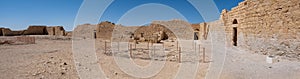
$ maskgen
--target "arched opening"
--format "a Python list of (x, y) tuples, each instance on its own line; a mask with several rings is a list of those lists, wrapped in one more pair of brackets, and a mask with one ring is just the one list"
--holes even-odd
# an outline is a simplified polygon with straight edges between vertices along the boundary
[(233, 22), (233, 24), (238, 24), (238, 23), (237, 19), (234, 19)]
[(238, 34), (237, 30), (237, 26), (235, 26), (239, 23), (238, 22), (235, 18), (233, 21), (233, 37), (232, 42), (233, 40), (233, 46), (237, 46), (237, 32)]
[(194, 40), (199, 40), (199, 32), (194, 32)]

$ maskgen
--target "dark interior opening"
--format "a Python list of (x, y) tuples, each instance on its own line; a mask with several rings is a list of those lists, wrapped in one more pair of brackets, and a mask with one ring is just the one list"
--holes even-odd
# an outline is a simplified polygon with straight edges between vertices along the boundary
[(198, 40), (199, 39), (198, 36), (198, 32), (194, 32), (194, 40)]
[(236, 46), (237, 46), (237, 27), (233, 27), (233, 45)]
[(234, 19), (233, 24), (238, 24), (237, 19)]

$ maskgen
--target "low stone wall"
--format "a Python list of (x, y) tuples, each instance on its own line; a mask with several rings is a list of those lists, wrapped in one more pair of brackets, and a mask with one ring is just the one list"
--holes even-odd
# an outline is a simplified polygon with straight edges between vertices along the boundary
[(16, 36), (12, 37), (0, 37), (0, 45), (3, 44), (35, 44), (35, 38), (34, 37), (22, 36)]

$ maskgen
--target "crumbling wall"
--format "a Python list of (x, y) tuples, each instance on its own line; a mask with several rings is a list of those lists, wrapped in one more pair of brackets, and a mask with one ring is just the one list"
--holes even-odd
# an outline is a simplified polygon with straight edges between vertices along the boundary
[(72, 31), (69, 31), (65, 33), (65, 36), (70, 37), (72, 36)]
[(48, 33), (48, 35), (62, 36), (65, 36), (65, 31), (63, 27), (61, 26), (50, 26), (46, 28)]
[(179, 20), (173, 20), (169, 21), (155, 21), (151, 22), (154, 24), (158, 24), (162, 25), (166, 27), (176, 35), (176, 39), (187, 40), (193, 40), (194, 36), (193, 32), (193, 28), (192, 28), (191, 24), (185, 21)]
[(142, 26), (137, 29), (134, 33), (134, 36), (142, 39), (149, 40), (153, 34), (161, 31), (164, 32), (162, 33), (167, 35), (163, 35), (165, 36), (161, 38), (164, 38), (161, 40), (165, 40), (169, 38), (176, 38), (176, 37), (173, 32), (169, 30), (169, 29), (162, 25), (156, 24), (151, 24), (148, 26)]
[(194, 32), (198, 32), (198, 39), (201, 40), (207, 40), (208, 32), (209, 32), (208, 23), (204, 22), (205, 23), (196, 24), (192, 24), (192, 26), (194, 30)]
[(47, 35), (48, 34), (47, 31), (46, 27), (48, 26), (29, 26), (27, 30), (23, 32), (25, 33), (22, 34), (27, 35)]
[(54, 29), (55, 30), (53, 27), (48, 27), (46, 28), (48, 35), (55, 35)]
[(94, 39), (95, 35), (94, 37), (95, 33), (94, 35), (95, 27), (96, 29), (97, 25), (85, 24), (81, 25), (78, 25), (74, 30), (72, 33), (72, 34), (75, 39), (76, 39), (80, 38), (79, 39), (83, 38), (84, 39), (89, 38), (90, 39)]
[(3, 36), (2, 29), (4, 28), (0, 28), (0, 36)]
[[(270, 52), (279, 52), (292, 53), (297, 51), (300, 52), (296, 49), (300, 47), (299, 38), (300, 40), (300, 0), (246, 0), (242, 2), (236, 7), (232, 8), (232, 11), (223, 10), (220, 18), (224, 23), (226, 30), (228, 42), (232, 42), (233, 37), (233, 27), (237, 27), (237, 32), (238, 37), (237, 46), (245, 47), (249, 49), (254, 50), (257, 52), (261, 52), (265, 54), (273, 54)], [(245, 41), (238, 41), (242, 39)]]
[(3, 36), (12, 36), (23, 35), (24, 30), (23, 32), (23, 30), (19, 31), (13, 31), (8, 28), (2, 28), (2, 32)]
[(21, 36), (13, 36), (9, 37), (0, 37), (0, 45), (5, 44), (34, 44), (35, 42), (35, 37)]
[(65, 36), (65, 31), (63, 27), (61, 26), (55, 26), (54, 28), (54, 32), (56, 36)]
[(97, 25), (96, 32), (96, 37), (100, 39), (109, 40), (111, 39), (113, 30), (115, 26), (115, 24), (107, 21), (103, 22), (102, 22)]
[(133, 33), (139, 28), (141, 27), (139, 26), (128, 26), (116, 25), (112, 33), (112, 36), (110, 40), (114, 41), (129, 42), (133, 42), (134, 37), (131, 36), (135, 34)]

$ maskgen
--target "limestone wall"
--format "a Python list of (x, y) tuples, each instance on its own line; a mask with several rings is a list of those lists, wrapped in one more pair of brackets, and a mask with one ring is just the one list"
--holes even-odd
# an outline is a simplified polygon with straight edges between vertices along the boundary
[(64, 28), (61, 26), (50, 26), (46, 28), (47, 30), (48, 35), (62, 36), (65, 36), (66, 34)]
[(159, 24), (165, 26), (171, 31), (175, 34), (177, 39), (186, 40), (192, 40), (194, 39), (194, 35), (193, 31), (194, 31), (190, 23), (186, 22), (187, 21), (177, 20), (172, 20), (170, 21), (154, 21), (151, 23), (155, 24)]
[(133, 41), (132, 38), (130, 38), (132, 34), (134, 34), (135, 31), (139, 28), (141, 27), (139, 26), (128, 26), (116, 25), (114, 29), (113, 28), (112, 36), (110, 40), (114, 41), (115, 42), (119, 41), (124, 42), (132, 42)]
[[(283, 51), (287, 53), (291, 53), (297, 51), (300, 46), (299, 42), (300, 38), (300, 0), (246, 0), (242, 2), (236, 7), (235, 7), (230, 11), (223, 10), (220, 18), (224, 23), (226, 30), (228, 42), (232, 42), (233, 36), (233, 27), (237, 27), (237, 34), (238, 38), (237, 45), (239, 46), (248, 48), (252, 50), (256, 50), (257, 52), (272, 52), (273, 49), (279, 51)], [(241, 38), (244, 41), (240, 41)], [(266, 53), (264, 54), (270, 54)]]
[(162, 25), (156, 24), (151, 24), (148, 26), (142, 26), (137, 29), (134, 33), (134, 36), (137, 37), (141, 38), (141, 34), (143, 34), (143, 38), (147, 39), (151, 39), (149, 38), (155, 33), (162, 31), (165, 33), (166, 33), (166, 35), (165, 39), (172, 38), (176, 38), (176, 37), (173, 32), (169, 30), (169, 29)]
[(19, 31), (13, 31), (8, 28), (3, 28), (1, 29), (2, 31), (3, 36), (12, 36), (23, 35), (24, 30), (23, 32), (23, 30)]
[(48, 26), (29, 26), (27, 30), (25, 30), (23, 34), (26, 35), (47, 35), (48, 34), (46, 28)]
[(72, 33), (72, 36), (76, 39), (80, 38), (79, 39), (85, 38), (83, 39), (89, 38), (90, 39), (94, 39), (94, 31), (97, 26), (98, 25), (84, 24), (82, 25), (78, 25), (74, 30)]
[(115, 26), (115, 24), (107, 21), (106, 22), (102, 22), (97, 25), (96, 30), (96, 37), (99, 39), (110, 40), (112, 36), (112, 33)]
[(2, 29), (4, 28), (0, 28), (0, 36), (3, 36)]

